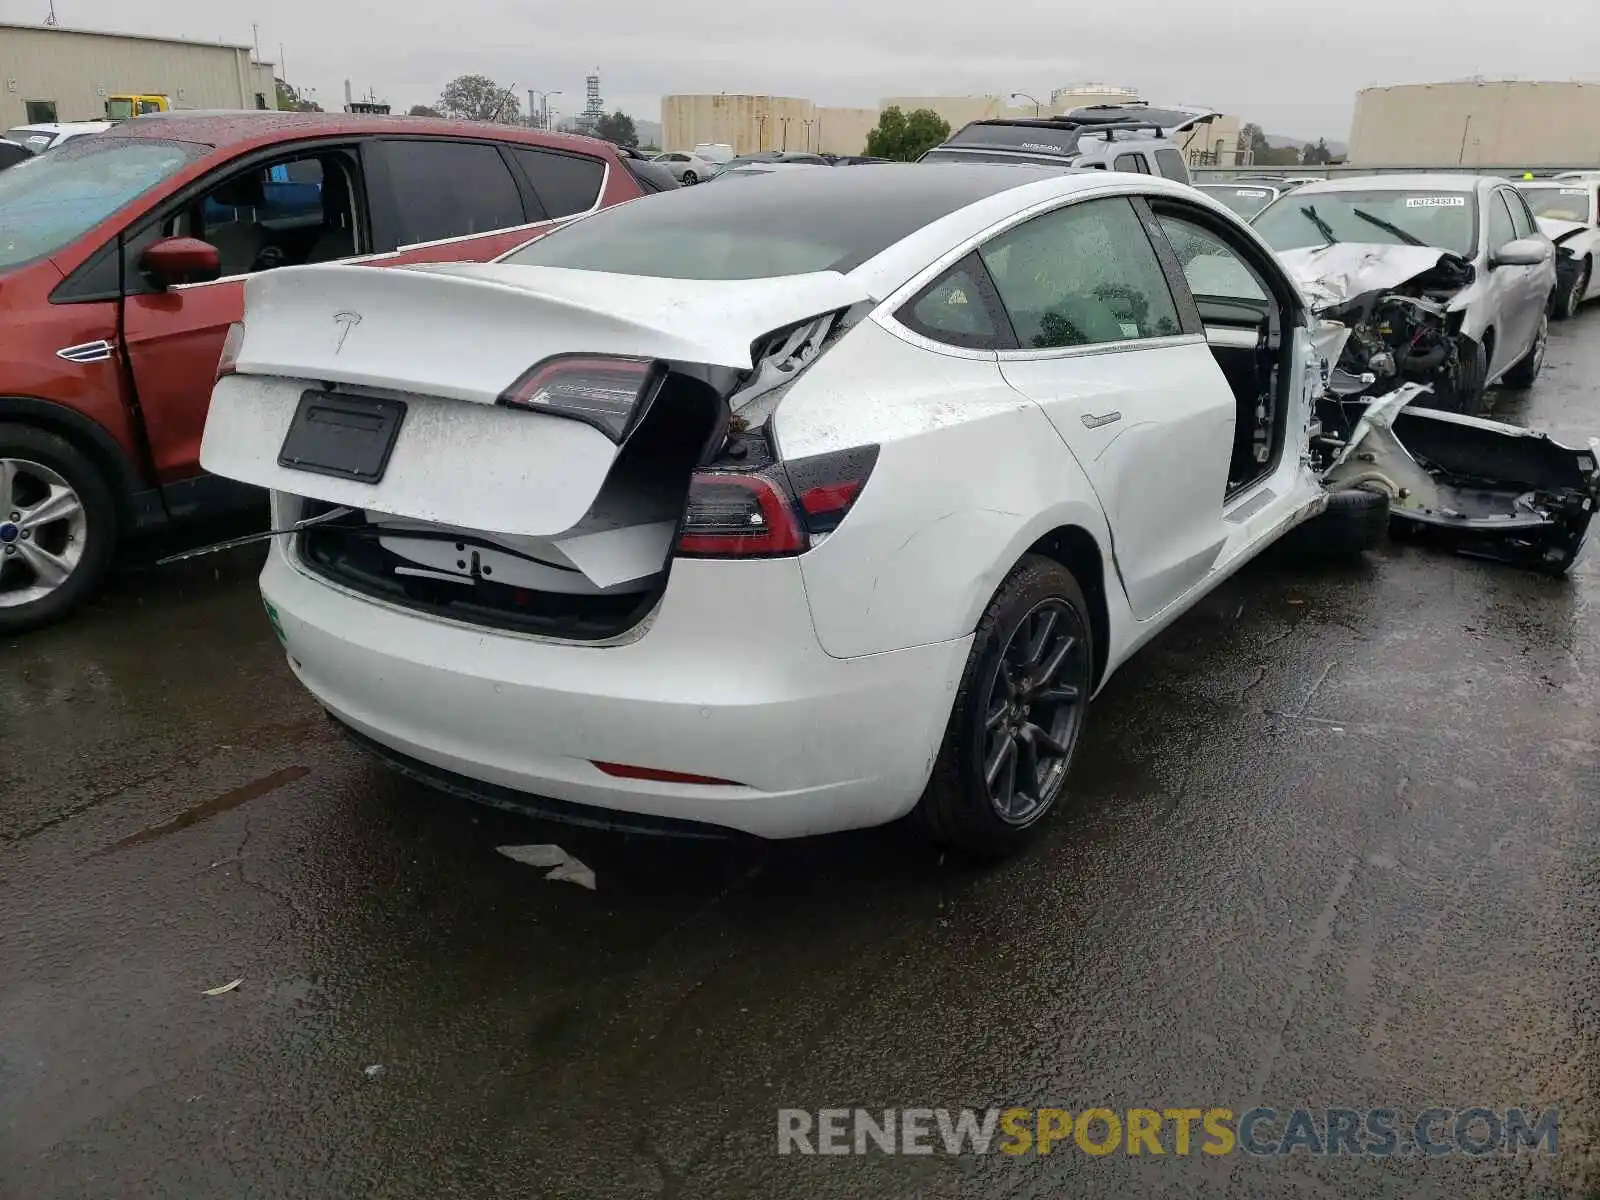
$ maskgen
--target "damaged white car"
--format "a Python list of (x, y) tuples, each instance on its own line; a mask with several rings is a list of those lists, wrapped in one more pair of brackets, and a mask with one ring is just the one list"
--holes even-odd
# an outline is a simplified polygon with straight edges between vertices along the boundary
[[(912, 814), (936, 839), (988, 856), (1020, 847), (1063, 795), (1091, 696), (1138, 647), (1278, 538), (1331, 505), (1315, 454), (1355, 473), (1334, 514), (1383, 512), (1383, 479), (1414, 487), (1393, 466), (1367, 461), (1396, 422), (1317, 430), (1327, 335), (1267, 246), (1233, 215), (1183, 185), (1152, 177), (1013, 166), (874, 166), (771, 174), (734, 188), (677, 192), (595, 213), (487, 265), (300, 267), (255, 275), (220, 369), (201, 457), (210, 471), (270, 489), (277, 537), (261, 579), (264, 599), (298, 678), (359, 743), (399, 770), (456, 794), (575, 821), (692, 832), (712, 827), (780, 838), (872, 825)], [(1222, 259), (1249, 285), (1239, 294), (1194, 294), (1184, 265)]]
[(1571, 318), (1581, 305), (1600, 294), (1600, 276), (1594, 268), (1600, 257), (1600, 179), (1581, 179), (1532, 181), (1517, 184), (1541, 230), (1550, 237), (1556, 248), (1557, 289), (1552, 314), (1559, 319)]
[(1337, 364), (1340, 390), (1376, 395), (1411, 381), (1430, 387), (1432, 405), (1470, 414), (1485, 410), (1485, 388), (1499, 381), (1516, 388), (1532, 386), (1544, 363), (1551, 296), (1556, 286), (1554, 251), (1513, 184), (1502, 179), (1464, 175), (1395, 175), (1311, 182), (1275, 201), (1252, 220), (1253, 227), (1276, 251), (1319, 315), (1347, 325), (1352, 333)]

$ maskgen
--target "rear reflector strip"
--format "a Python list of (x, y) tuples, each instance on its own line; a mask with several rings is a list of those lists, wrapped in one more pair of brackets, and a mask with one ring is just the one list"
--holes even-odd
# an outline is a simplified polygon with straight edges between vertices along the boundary
[(591, 760), (600, 771), (612, 777), (650, 781), (713, 786), (743, 786), (733, 781), (687, 773), (601, 761)]

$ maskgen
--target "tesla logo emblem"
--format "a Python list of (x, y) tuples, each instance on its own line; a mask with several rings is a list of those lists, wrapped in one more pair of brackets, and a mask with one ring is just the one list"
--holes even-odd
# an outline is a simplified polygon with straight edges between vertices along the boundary
[(339, 331), (334, 351), (336, 355), (341, 351), (351, 329), (362, 321), (361, 314), (346, 310), (334, 314), (332, 318), (339, 327)]

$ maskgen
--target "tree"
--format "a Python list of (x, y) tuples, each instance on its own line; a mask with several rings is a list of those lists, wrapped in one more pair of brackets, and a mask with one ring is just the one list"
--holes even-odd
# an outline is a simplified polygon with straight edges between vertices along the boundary
[(925, 152), (946, 140), (950, 133), (949, 124), (934, 111), (924, 108), (914, 110), (907, 117), (898, 106), (891, 106), (882, 112), (878, 126), (869, 133), (865, 149), (867, 156), (903, 161), (915, 161)]
[(638, 148), (639, 140), (633, 118), (619, 110), (609, 115), (602, 114), (596, 123), (594, 136), (620, 146), (634, 148)]
[(276, 103), (279, 110), (290, 111), (323, 112), (318, 104), (302, 96), (298, 90), (281, 78), (275, 78)]
[(1301, 164), (1314, 166), (1327, 164), (1332, 161), (1333, 155), (1326, 142), (1325, 138), (1319, 138), (1315, 145), (1308, 143), (1304, 146), (1300, 160)]
[(411, 107), (408, 113), (409, 116), (416, 117), (437, 117), (441, 116), (440, 112), (435, 108), (425, 105), (418, 104)]
[(1248, 155), (1250, 161), (1259, 164), (1268, 160), (1272, 153), (1272, 148), (1261, 126), (1254, 123), (1247, 123), (1242, 127), (1239, 137), (1238, 148), (1241, 154)]
[(482, 74), (470, 74), (456, 78), (446, 85), (435, 108), (441, 115), (455, 119), (517, 125), (521, 121), (520, 104), (515, 94)]

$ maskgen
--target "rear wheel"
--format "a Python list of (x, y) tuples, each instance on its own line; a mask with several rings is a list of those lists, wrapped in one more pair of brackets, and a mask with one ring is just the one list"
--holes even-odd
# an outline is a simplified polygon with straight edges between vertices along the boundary
[(913, 816), (932, 839), (982, 858), (997, 859), (1023, 848), (1059, 800), (1076, 750), (1092, 688), (1093, 645), (1086, 601), (1073, 575), (1053, 560), (1029, 555), (1016, 567), (992, 599), (978, 627), (933, 775)]
[(1568, 319), (1575, 315), (1585, 296), (1591, 278), (1592, 262), (1586, 258), (1580, 266), (1576, 275), (1569, 286), (1559, 291), (1554, 300), (1553, 315), (1558, 319)]
[(1520, 389), (1531, 387), (1539, 376), (1546, 355), (1549, 327), (1549, 316), (1547, 312), (1541, 312), (1535, 339), (1524, 357), (1511, 367), (1505, 375), (1505, 381), (1509, 386)]
[(73, 444), (53, 433), (29, 426), (0, 424), (0, 635), (14, 634), (58, 619), (81, 601), (101, 580), (111, 560), (116, 538), (116, 513), (111, 491), (98, 470)]
[(691, 169), (685, 171), (681, 179), (682, 185), (695, 185), (698, 181), (698, 177), (695, 171)]

